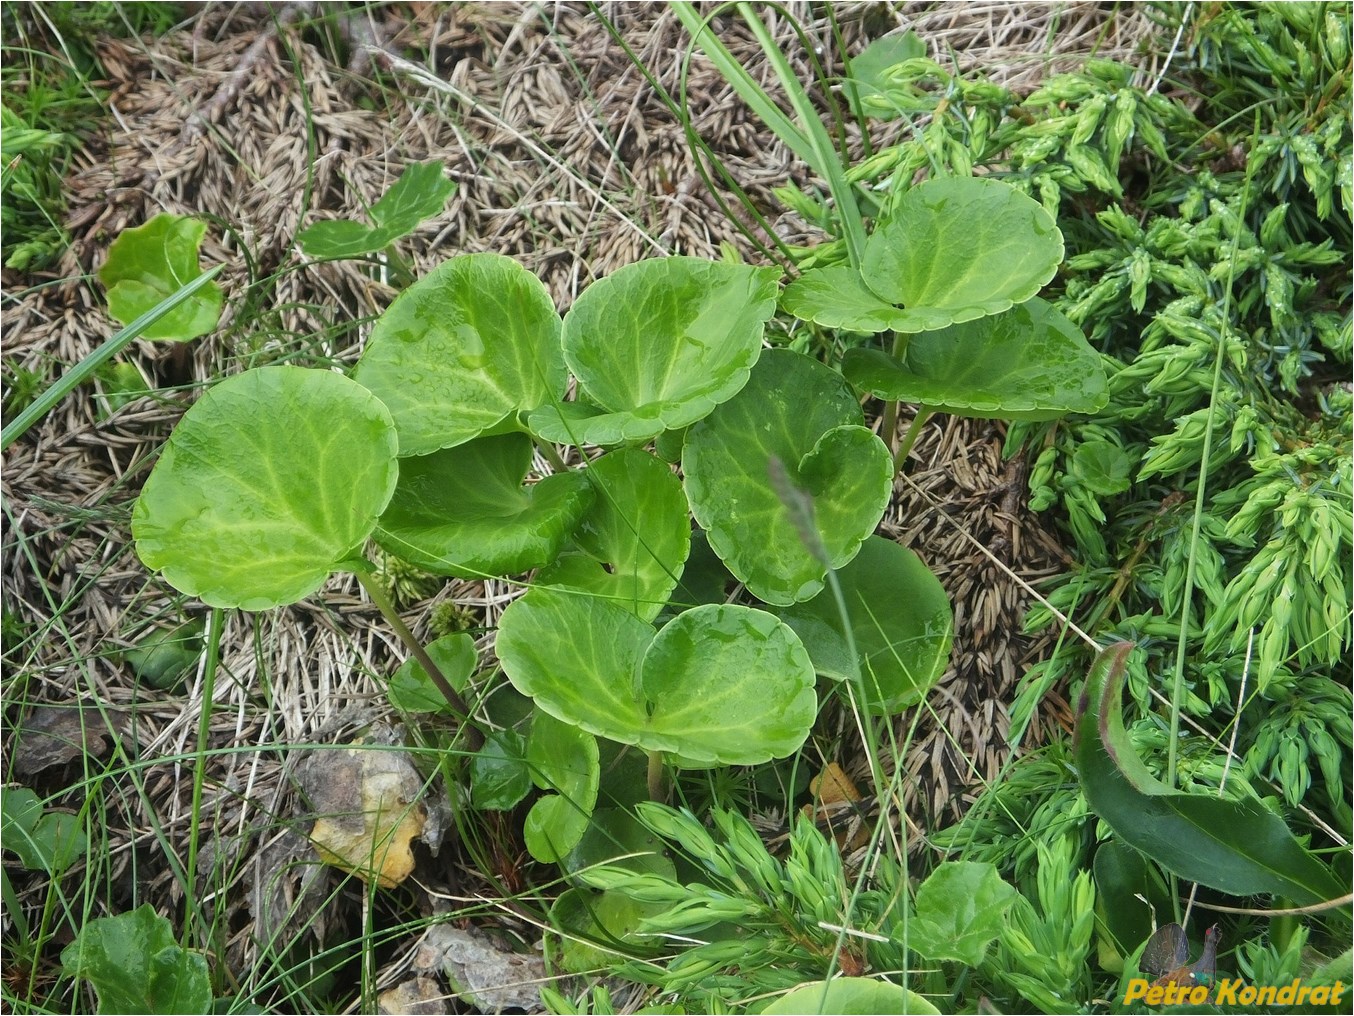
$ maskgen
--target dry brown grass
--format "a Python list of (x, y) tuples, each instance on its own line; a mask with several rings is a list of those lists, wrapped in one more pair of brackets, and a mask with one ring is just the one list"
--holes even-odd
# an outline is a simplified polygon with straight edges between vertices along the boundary
[[(161, 39), (103, 44), (114, 127), (105, 143), (90, 144), (69, 183), (73, 247), (51, 280), (5, 277), (5, 357), (48, 376), (88, 355), (114, 331), (91, 273), (118, 231), (164, 211), (205, 216), (213, 223), (203, 261), (226, 264), (227, 307), (220, 330), (181, 356), (142, 342), (129, 355), (163, 393), (105, 417), (92, 391), (80, 389), (5, 455), (4, 611), (36, 636), (9, 660), (4, 771), (13, 773), (17, 731), (40, 703), (102, 703), (140, 777), (139, 791), (123, 787), (108, 805), (109, 909), (121, 909), (136, 894), (174, 912), (184, 891), (164, 852), (183, 856), (191, 817), (191, 761), (203, 707), (201, 673), (179, 695), (147, 694), (114, 655), (150, 621), (197, 610), (145, 571), (129, 550), (128, 507), (155, 452), (200, 384), (296, 349), (312, 359), (354, 363), (369, 323), (394, 292), (354, 262), (296, 267), (295, 232), (317, 218), (360, 214), (410, 161), (439, 158), (461, 187), (447, 210), (403, 245), (419, 273), (457, 252), (490, 250), (514, 256), (547, 282), (562, 311), (587, 282), (635, 259), (676, 252), (714, 256), (723, 242), (753, 253), (701, 182), (684, 132), (602, 26), (579, 5), (489, 4), (376, 8), (351, 38), (362, 63), (364, 40), (422, 56), (388, 64), (377, 88), (327, 59), (315, 33), (290, 24), (262, 42), (247, 74), (231, 77), (270, 22), (253, 6), (204, 5), (184, 29)], [(226, 914), (231, 968), (243, 976), (259, 959), (258, 931), (287, 924), (279, 905), (300, 898), (312, 934), (355, 921), (361, 900), (310, 865), (291, 778), (297, 746), (335, 744), (391, 717), (378, 682), (404, 655), (352, 580), (338, 576), (312, 600), (268, 614), (230, 614), (209, 725), (212, 758), (201, 816), (206, 851), (197, 895)], [(883, 531), (918, 550), (944, 582), (957, 608), (955, 660), (905, 758), (908, 815), (923, 829), (951, 819), (975, 784), (994, 775), (1005, 758), (1010, 694), (1025, 666), (1043, 650), (1018, 634), (1029, 595), (961, 536), (965, 530), (1029, 581), (1060, 568), (1060, 548), (1025, 509), (1023, 476), (1001, 457), (1000, 425), (949, 419), (927, 425)], [(936, 52), (1023, 88), (1094, 53), (1143, 63), (1137, 48), (1152, 30), (1138, 5), (952, 3), (843, 5), (837, 12), (852, 47), (897, 25), (914, 25)], [(698, 57), (687, 88), (695, 127), (789, 242), (816, 239), (803, 223), (778, 211), (770, 188), (806, 174)], [(676, 93), (684, 36), (674, 16), (657, 4), (618, 3), (605, 11), (662, 85)], [(507, 582), (449, 582), (430, 601), (408, 605), (416, 632), (434, 604), (457, 603), (490, 630), (515, 590)], [(472, 897), (487, 882), (448, 851), (419, 874), (430, 887)], [(721, 27), (725, 41), (760, 80), (770, 75), (752, 40), (731, 24)], [(786, 22), (767, 12), (797, 66), (808, 67)], [(49, 770), (40, 778), (50, 790), (62, 779)], [(810, 36), (830, 39), (821, 21)]]

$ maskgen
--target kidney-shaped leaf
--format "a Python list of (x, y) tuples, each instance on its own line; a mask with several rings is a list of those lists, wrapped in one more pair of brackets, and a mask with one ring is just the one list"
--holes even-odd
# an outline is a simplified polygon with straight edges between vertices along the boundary
[(678, 583), (690, 546), (691, 534), (687, 506), (680, 482), (670, 468), (651, 454), (635, 449), (622, 449), (596, 459), (585, 473), (597, 494), (573, 537), (576, 550), (564, 554), (538, 575), (539, 584), (563, 586), (607, 597), (647, 621), (655, 618)]
[(885, 331), (914, 332), (945, 326), (950, 320), (948, 312), (925, 308), (908, 310), (883, 301), (869, 290), (855, 269), (845, 265), (836, 265), (805, 272), (784, 289), (781, 299), (782, 309), (801, 319), (826, 327), (866, 333)]
[(1035, 298), (997, 315), (914, 336), (908, 344), (905, 363), (879, 350), (851, 349), (843, 356), (842, 371), (854, 385), (881, 398), (927, 406), (959, 416), (1027, 420), (1049, 420), (1070, 413), (1093, 413), (1104, 407), (1108, 397), (1107, 379), (1100, 355), (1090, 346), (1080, 329), (1045, 301)]
[(870, 536), (854, 559), (837, 573), (860, 663), (859, 670), (853, 666), (836, 599), (828, 589), (806, 602), (787, 607), (779, 614), (801, 637), (818, 673), (843, 681), (853, 681), (859, 672), (864, 699), (856, 704), (875, 714), (892, 714), (916, 704), (946, 671), (952, 642), (953, 618), (949, 600), (938, 580), (912, 551), (880, 536)]
[(816, 714), (813, 669), (799, 639), (790, 628), (766, 612), (735, 605), (705, 605), (682, 613), (658, 632), (627, 610), (602, 599), (557, 589), (538, 588), (512, 604), (502, 615), (497, 643), (498, 656), (511, 683), (553, 716), (605, 738), (705, 763), (756, 764), (792, 753), (804, 742)]
[(583, 473), (566, 473), (549, 476), (528, 487), (521, 484), (531, 461), (532, 440), (524, 434), (505, 434), (478, 440), (429, 455), (402, 460), (398, 487), (375, 532), (381, 548), (435, 574), (473, 578), (521, 573), (553, 561), (593, 499), (593, 491)]
[(25, 868), (42, 870), (59, 875), (86, 853), (88, 843), (78, 816), (61, 812), (46, 813), (35, 793), (24, 786), (7, 789), (0, 798), (0, 836), (5, 848), (16, 853)]
[(834, 568), (848, 562), (878, 524), (892, 492), (892, 458), (880, 439), (864, 426), (860, 405), (840, 375), (811, 358), (789, 350), (770, 350), (763, 355), (744, 390), (689, 430), (683, 449), (685, 488), (694, 516), (708, 532), (711, 546), (730, 569), (757, 596), (768, 603), (787, 604), (813, 596), (822, 587), (827, 566), (807, 549), (792, 513), (773, 484), (768, 468), (771, 457), (778, 458), (792, 484), (812, 497), (816, 525)]
[(320, 258), (351, 258), (382, 250), (395, 241), (409, 234), (424, 220), (441, 212), (447, 200), (457, 190), (457, 184), (445, 177), (444, 164), (439, 160), (409, 164), (399, 178), (370, 209), (370, 216), (375, 225), (370, 227), (350, 220), (336, 220), (316, 223), (297, 234), (297, 241), (307, 255)]
[(535, 802), (524, 823), (524, 841), (532, 857), (544, 863), (556, 863), (576, 847), (586, 831), (597, 799), (600, 780), (599, 750), (595, 736), (577, 726), (564, 722), (541, 710), (536, 711), (527, 747), (527, 757), (534, 782), (543, 789), (553, 791)]
[(133, 510), (132, 529), (139, 558), (178, 589), (214, 606), (260, 610), (298, 601), (319, 587), (330, 573), (356, 558), (395, 489), (398, 471), (396, 430), (384, 405), (363, 387), (337, 373), (286, 366), (256, 368), (219, 383), (200, 398), (174, 429)]
[[(108, 292), (109, 313), (120, 323), (129, 324), (202, 274), (199, 262), (199, 250), (207, 225), (196, 219), (166, 213), (158, 215), (142, 226), (124, 230), (110, 246), (108, 258), (97, 274)], [(145, 329), (141, 338), (186, 341), (208, 333), (216, 327), (223, 303), (222, 291), (214, 282), (209, 282), (193, 296)]]
[(1138, 849), (1178, 876), (1239, 897), (1271, 892), (1305, 906), (1343, 896), (1349, 890), (1321, 861), (1298, 843), (1281, 818), (1253, 799), (1234, 800), (1173, 790), (1158, 780), (1136, 754), (1122, 723), (1122, 682), (1127, 659), (1134, 646), (1126, 642), (1110, 646), (1099, 655), (1091, 669), (1078, 708), (1075, 755), (1083, 792), (1092, 808), (1124, 842)]
[(995, 867), (987, 862), (955, 861), (942, 863), (917, 890), (916, 912), (909, 927), (910, 944), (921, 956), (933, 961), (956, 961), (974, 967), (981, 964), (991, 943), (1000, 936), (1007, 911), (1017, 895), (1015, 888), (1001, 879)]
[(172, 925), (147, 903), (130, 912), (86, 921), (73, 942), (60, 953), (64, 973), (87, 980), (96, 988), (99, 1014), (206, 1014), (212, 1012), (212, 991), (207, 962), (201, 954), (184, 949), (176, 942)]
[[(417, 659), (411, 656), (391, 676), (387, 690), (390, 702), (396, 709), (407, 712), (452, 712), (454, 708)], [(463, 691), (477, 664), (477, 657), (473, 638), (467, 633), (453, 633), (441, 637), (425, 646), (427, 654), (455, 691)]]
[(543, 408), (531, 416), (532, 432), (553, 441), (602, 445), (647, 440), (666, 430), (690, 425), (740, 390), (760, 352), (765, 323), (775, 311), (778, 270), (677, 256), (634, 263), (588, 286), (566, 315), (563, 328), (564, 356), (581, 389), (581, 403)]
[(515, 415), (558, 400), (563, 395), (567, 379), (560, 342), (560, 318), (542, 282), (516, 262), (498, 254), (480, 253), (455, 256), (405, 290), (378, 319), (354, 377), (387, 404), (400, 434), (400, 456), (425, 455), (496, 430), (516, 429)]
[(889, 221), (875, 231), (866, 243), (861, 270), (864, 282), (879, 298), (915, 311), (925, 308), (947, 312), (949, 323), (957, 323), (1000, 312), (1029, 299), (1053, 278), (1064, 251), (1062, 236), (1048, 212), (1037, 202), (999, 180), (968, 178), (940, 178), (918, 184), (899, 198)]

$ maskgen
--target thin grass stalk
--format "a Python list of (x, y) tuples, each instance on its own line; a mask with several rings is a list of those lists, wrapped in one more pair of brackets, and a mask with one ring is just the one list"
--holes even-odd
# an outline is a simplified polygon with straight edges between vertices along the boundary
[(97, 369), (137, 338), (151, 325), (185, 301), (206, 285), (224, 269), (225, 265), (217, 265), (202, 274), (129, 324), (56, 381), (13, 421), (0, 432), (0, 450), (5, 449), (38, 422), (70, 392), (93, 376)]
[(751, 4), (739, 2), (737, 8), (754, 32), (804, 128), (816, 156), (811, 164), (827, 183), (837, 208), (838, 218), (850, 262), (858, 271), (861, 267), (865, 242), (864, 226), (856, 203), (852, 186), (845, 178), (842, 161), (813, 104), (788, 61)]
[(658, 78), (653, 75), (606, 14), (605, 9), (594, 0), (589, 0), (589, 10), (600, 22), (655, 93), (681, 125), (688, 141), (717, 170), (724, 184), (737, 198), (744, 211), (755, 221), (774, 245), (775, 249), (752, 231), (734, 211), (717, 186), (704, 161), (698, 157), (692, 161), (709, 193), (729, 222), (766, 258), (788, 268), (793, 262), (791, 252), (756, 205), (693, 126), (686, 99), (686, 86), (692, 49), (688, 47), (683, 59), (680, 81), (679, 98), (674, 99)]
[(196, 888), (197, 864), (200, 844), (202, 792), (205, 782), (216, 674), (220, 659), (220, 644), (224, 627), (224, 611), (219, 608), (212, 608), (209, 615), (206, 652), (204, 664), (192, 790), (188, 849), (184, 876), (185, 912), (192, 920), (185, 919), (183, 931), (184, 946), (189, 949), (194, 920), (201, 926), (203, 949), (207, 947), (211, 939), (211, 929), (198, 902)]
[(443, 695), (463, 725), (472, 749), (477, 750), (482, 747), (483, 739), (471, 720), (471, 711), (463, 698), (453, 687), (428, 654), (422, 644), (403, 621), (390, 598), (375, 580), (361, 572), (355, 572), (359, 582), (390, 625)]
[[(1217, 338), (1210, 394), (1205, 423), (1200, 465), (1193, 514), (1180, 613), (1169, 722), (1168, 754), (1165, 778), (1168, 787), (1175, 789), (1181, 705), (1183, 694), (1185, 661), (1193, 590), (1195, 586), (1199, 543), (1205, 504), (1214, 423), (1226, 346), (1226, 334), (1219, 334)], [(1221, 316), (1225, 328), (1230, 316), (1237, 258), (1256, 165), (1256, 160), (1248, 160), (1237, 215), (1236, 226), (1224, 289)], [(1252, 138), (1258, 140), (1260, 133), (1260, 119), (1257, 111)]]
[(791, 150), (798, 158), (807, 163), (817, 172), (821, 172), (815, 146), (771, 100), (759, 85), (709, 28), (709, 21), (718, 16), (726, 5), (722, 5), (704, 19), (690, 2), (674, 2), (670, 7), (696, 43), (738, 94), (762, 120)]

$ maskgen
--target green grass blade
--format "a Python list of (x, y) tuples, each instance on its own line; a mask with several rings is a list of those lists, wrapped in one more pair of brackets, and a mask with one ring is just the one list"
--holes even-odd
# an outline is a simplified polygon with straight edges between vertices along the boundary
[(850, 262), (858, 269), (864, 245), (864, 229), (858, 208), (832, 141), (795, 73), (751, 5), (742, 3), (736, 5), (760, 42), (796, 113), (805, 127), (803, 131), (788, 118), (710, 30), (707, 23), (689, 3), (680, 2), (672, 4), (672, 9), (697, 44), (739, 95), (775, 134), (818, 175), (826, 181), (836, 203)]
[(220, 273), (225, 266), (219, 265), (204, 273), (144, 314), (134, 320), (77, 365), (63, 375), (0, 433), (0, 450), (4, 450), (55, 407), (67, 394), (90, 378), (100, 366), (121, 351), (155, 322), (191, 297)]
[(823, 173), (814, 147), (809, 140), (777, 106), (710, 29), (695, 7), (689, 2), (672, 3), (672, 9), (697, 44), (739, 95), (774, 133), (801, 159), (817, 172)]
[[(864, 228), (851, 186), (845, 178), (843, 166), (832, 140), (795, 72), (751, 4), (737, 3), (737, 8), (754, 32), (804, 128), (806, 138), (815, 155), (810, 164), (826, 181), (837, 207), (838, 217), (851, 264), (859, 270), (865, 241)], [(775, 126), (767, 121), (774, 131)]]

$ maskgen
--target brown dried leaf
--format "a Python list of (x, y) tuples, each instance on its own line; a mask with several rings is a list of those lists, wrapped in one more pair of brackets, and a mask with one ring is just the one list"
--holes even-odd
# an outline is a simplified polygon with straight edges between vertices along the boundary
[(395, 749), (372, 746), (315, 752), (299, 778), (310, 801), (311, 813), (318, 817), (309, 835), (321, 859), (369, 881), (374, 876), (381, 888), (391, 888), (401, 883), (413, 871), (414, 860), (410, 847), (411, 841), (422, 834), (428, 815), (421, 801), (422, 780), (405, 753)]
[[(38, 705), (29, 714), (16, 734), (13, 765), (15, 774), (20, 777), (28, 776), (50, 767), (70, 763), (83, 755), (101, 759), (108, 757), (114, 732), (109, 730), (108, 723), (95, 707), (81, 704), (65, 705)], [(116, 723), (120, 714), (112, 713), (109, 719)]]

